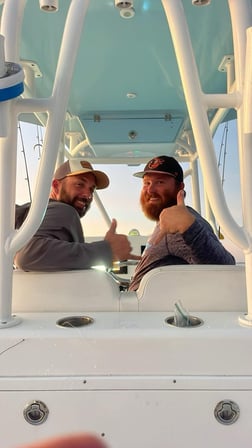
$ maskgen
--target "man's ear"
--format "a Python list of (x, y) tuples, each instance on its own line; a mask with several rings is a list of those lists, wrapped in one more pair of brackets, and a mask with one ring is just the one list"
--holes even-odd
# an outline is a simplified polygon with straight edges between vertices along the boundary
[(181, 189), (183, 189), (184, 191), (184, 200), (186, 196), (186, 191), (184, 189), (185, 187), (185, 186), (184, 182), (181, 182)]
[(183, 187), (182, 187), (184, 191), (184, 200), (186, 197), (186, 191), (184, 190), (185, 186), (184, 182), (182, 182)]
[(185, 185), (184, 182), (177, 182), (178, 191), (177, 192), (181, 191), (179, 190), (184, 190), (184, 199), (186, 197), (186, 193), (184, 189)]
[(59, 189), (60, 181), (56, 179), (53, 179), (51, 189), (50, 197), (54, 199), (57, 199), (57, 196), (59, 192)]
[(58, 191), (59, 187), (58, 189), (59, 185), (59, 181), (57, 179), (53, 179), (52, 184), (52, 188), (56, 191)]

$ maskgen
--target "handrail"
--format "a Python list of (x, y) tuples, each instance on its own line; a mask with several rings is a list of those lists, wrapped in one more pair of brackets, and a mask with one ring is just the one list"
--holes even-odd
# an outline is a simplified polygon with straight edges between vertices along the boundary
[[(44, 142), (44, 148), (42, 156), (34, 194), (34, 200), (31, 206), (27, 219), (18, 231), (14, 231), (15, 182), (14, 182), (16, 166), (16, 138), (8, 137), (0, 142), (1, 187), (0, 192), (1, 204), (6, 214), (1, 214), (0, 223), (1, 232), (0, 237), (0, 247), (1, 251), (0, 270), (1, 279), (0, 286), (0, 328), (6, 328), (6, 326), (14, 325), (18, 322), (11, 317), (12, 281), (12, 262), (14, 254), (28, 241), (35, 232), (40, 224), (47, 205), (52, 177), (56, 162), (58, 150), (61, 138), (72, 77), (84, 21), (90, 0), (72, 0), (68, 12), (62, 39), (52, 94), (47, 103), (48, 121)], [(25, 5), (25, 1), (19, 2), (9, 0), (5, 2), (1, 26), (6, 33), (6, 47), (8, 51), (8, 57), (17, 58), (17, 48), (20, 41), (20, 32), (23, 12)], [(17, 111), (21, 110), (22, 100), (20, 99), (16, 108), (16, 100), (10, 100), (6, 112), (12, 127), (9, 134), (16, 135), (17, 123)], [(29, 106), (29, 101), (32, 105), (32, 98), (24, 103), (24, 109)], [(45, 102), (42, 98), (41, 105), (41, 110), (45, 110)], [(36, 99), (37, 109), (40, 110), (40, 101)], [(17, 30), (14, 38), (8, 33)], [(14, 23), (17, 16), (18, 22)], [(11, 156), (11, 164), (9, 161)]]
[(205, 98), (202, 92), (196, 64), (187, 23), (185, 18), (181, 1), (177, 0), (162, 0), (173, 42), (178, 64), (184, 91), (200, 161), (204, 177), (207, 193), (214, 213), (223, 229), (225, 228), (227, 235), (245, 250), (249, 247), (249, 242), (245, 231), (234, 220), (227, 206), (221, 183), (211, 135), (209, 127), (207, 112), (205, 105)]
[[(226, 106), (232, 106), (242, 110), (237, 115), (240, 134), (239, 140), (241, 172), (248, 181), (242, 184), (242, 195), (244, 222), (244, 227), (240, 227), (231, 215), (226, 202), (219, 173), (207, 115), (207, 102), (212, 105), (212, 99), (217, 104), (218, 94), (211, 97), (203, 94), (201, 86), (188, 28), (183, 11), (182, 2), (178, 0), (162, 0), (172, 38), (184, 92), (203, 174), (207, 193), (212, 210), (224, 231), (244, 252), (245, 256), (247, 291), (247, 299), (248, 313), (245, 323), (243, 318), (241, 323), (252, 326), (252, 268), (251, 209), (251, 199), (250, 195), (252, 187), (251, 170), (251, 150), (252, 134), (246, 135), (244, 131), (244, 115), (243, 111), (244, 91), (242, 84), (244, 79), (244, 65), (250, 64), (250, 57), (245, 58), (245, 36), (247, 25), (251, 23), (252, 18), (248, 13), (251, 9), (247, 0), (241, 0), (238, 7), (236, 0), (229, 0), (230, 16), (236, 19), (232, 21), (233, 29), (234, 48), (237, 53), (237, 72), (236, 93), (227, 94)], [(251, 79), (248, 79), (246, 84), (247, 96), (251, 102)], [(234, 45), (238, 34), (240, 36), (239, 49)], [(249, 198), (250, 207), (245, 207), (244, 204), (248, 203)], [(219, 99), (223, 100), (223, 95), (219, 95)], [(244, 164), (244, 154), (246, 154), (246, 161)], [(234, 21), (237, 25), (234, 31)], [(246, 143), (247, 153), (244, 147)], [(249, 75), (252, 70), (248, 69)]]

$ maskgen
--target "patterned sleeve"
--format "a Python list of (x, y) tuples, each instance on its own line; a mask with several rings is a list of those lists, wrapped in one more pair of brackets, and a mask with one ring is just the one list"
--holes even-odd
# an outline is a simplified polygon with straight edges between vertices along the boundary
[(193, 258), (195, 264), (212, 264), (231, 265), (235, 264), (235, 259), (232, 254), (227, 251), (218, 239), (210, 226), (202, 217), (201, 220), (197, 219), (195, 221), (182, 235), (185, 242), (191, 249)]

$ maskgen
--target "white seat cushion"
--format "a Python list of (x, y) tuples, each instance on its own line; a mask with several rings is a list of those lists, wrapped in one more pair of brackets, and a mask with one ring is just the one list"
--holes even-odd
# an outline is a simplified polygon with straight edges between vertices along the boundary
[(120, 293), (118, 285), (108, 273), (91, 269), (89, 270), (55, 272), (51, 273), (37, 272), (25, 272), (17, 270), (13, 272), (13, 297), (12, 306), (13, 312), (63, 311), (115, 311), (119, 310), (119, 303)]
[(139, 310), (144, 311), (174, 311), (174, 303), (180, 300), (188, 311), (246, 311), (246, 294), (245, 271), (244, 265), (185, 265), (177, 265), (175, 266), (167, 266), (154, 269), (145, 275), (140, 284), (137, 294), (139, 301)]

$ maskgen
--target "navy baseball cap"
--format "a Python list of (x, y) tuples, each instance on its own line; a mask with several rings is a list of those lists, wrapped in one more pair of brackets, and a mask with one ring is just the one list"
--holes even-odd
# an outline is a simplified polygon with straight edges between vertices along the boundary
[(183, 182), (183, 171), (180, 165), (176, 160), (175, 158), (168, 156), (163, 155), (154, 158), (149, 161), (146, 165), (144, 169), (144, 171), (140, 172), (134, 173), (134, 176), (137, 177), (143, 178), (145, 174), (150, 173), (158, 173), (167, 174), (175, 178), (178, 182)]

